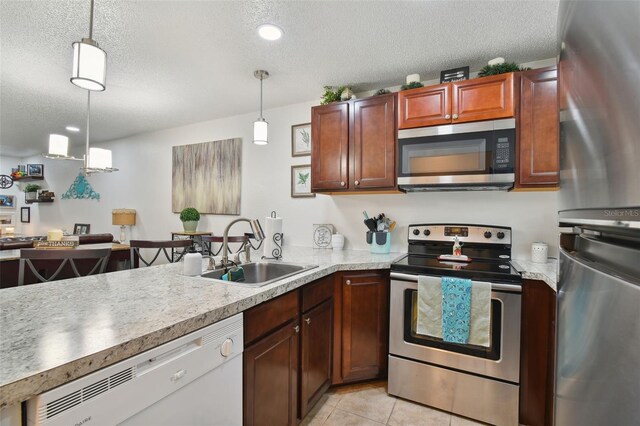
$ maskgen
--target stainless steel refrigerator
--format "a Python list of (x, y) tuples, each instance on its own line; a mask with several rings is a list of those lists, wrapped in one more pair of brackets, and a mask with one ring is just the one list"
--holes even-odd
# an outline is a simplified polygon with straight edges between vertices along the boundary
[(640, 1), (561, 1), (559, 11), (559, 76), (561, 179), (559, 223), (574, 230), (561, 238), (557, 317), (557, 349), (555, 403), (555, 425), (640, 425)]

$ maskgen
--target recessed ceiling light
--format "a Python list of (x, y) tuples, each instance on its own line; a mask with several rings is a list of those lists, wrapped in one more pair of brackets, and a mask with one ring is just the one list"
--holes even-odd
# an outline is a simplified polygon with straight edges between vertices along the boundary
[(272, 24), (263, 24), (258, 27), (258, 32), (261, 37), (267, 40), (273, 41), (281, 38), (283, 34), (283, 30), (277, 26)]
[(81, 129), (75, 126), (66, 126), (66, 130), (73, 132), (79, 132), (80, 130)]

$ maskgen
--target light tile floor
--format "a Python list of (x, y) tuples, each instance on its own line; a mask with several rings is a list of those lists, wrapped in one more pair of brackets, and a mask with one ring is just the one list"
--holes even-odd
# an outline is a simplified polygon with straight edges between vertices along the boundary
[(378, 426), (382, 425), (397, 426), (479, 426), (483, 424), (422, 405), (387, 395), (386, 382), (371, 382), (363, 384), (339, 387), (332, 389), (326, 393), (302, 422), (302, 426)]

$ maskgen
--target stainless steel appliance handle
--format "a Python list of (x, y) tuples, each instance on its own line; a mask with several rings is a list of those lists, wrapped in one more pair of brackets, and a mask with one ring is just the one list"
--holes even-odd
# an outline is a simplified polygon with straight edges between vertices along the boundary
[[(491, 283), (492, 291), (507, 291), (521, 293), (523, 289), (518, 285), (498, 283)], [(395, 272), (390, 272), (390, 279), (396, 279), (413, 282), (418, 282), (418, 275), (414, 275)]]

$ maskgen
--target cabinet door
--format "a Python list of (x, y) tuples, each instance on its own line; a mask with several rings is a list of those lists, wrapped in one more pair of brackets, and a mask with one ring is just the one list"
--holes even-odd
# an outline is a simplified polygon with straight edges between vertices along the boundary
[(353, 141), (352, 180), (353, 184), (352, 189), (377, 188), (394, 188), (396, 183), (395, 166), (395, 156), (397, 136), (395, 113), (395, 96), (391, 94), (353, 101)]
[(320, 190), (339, 190), (348, 188), (349, 110), (349, 105), (346, 101), (312, 108), (312, 145), (311, 168), (311, 186), (313, 191)]
[(296, 320), (259, 340), (244, 351), (244, 424), (248, 426), (255, 425), (295, 425), (297, 421), (297, 406), (299, 351), (299, 324)]
[(516, 187), (556, 187), (559, 182), (559, 123), (557, 88), (557, 73), (555, 67), (538, 70), (523, 72), (521, 76), (521, 93), (518, 126), (518, 156), (519, 163)]
[(495, 119), (514, 117), (515, 113), (514, 104), (514, 73), (507, 73), (498, 75), (457, 82), (452, 83), (452, 122), (454, 123)]
[(301, 394), (301, 416), (304, 417), (321, 397), (329, 386), (331, 381), (332, 335), (333, 305), (333, 299), (328, 299), (310, 311), (302, 315), (302, 337)]
[(403, 129), (436, 125), (451, 123), (451, 83), (443, 84), (398, 92), (398, 128)]
[(342, 377), (343, 382), (362, 380), (385, 377), (387, 369), (388, 339), (388, 316), (389, 282), (388, 276), (382, 273), (350, 273), (342, 275), (342, 345), (341, 349)]

